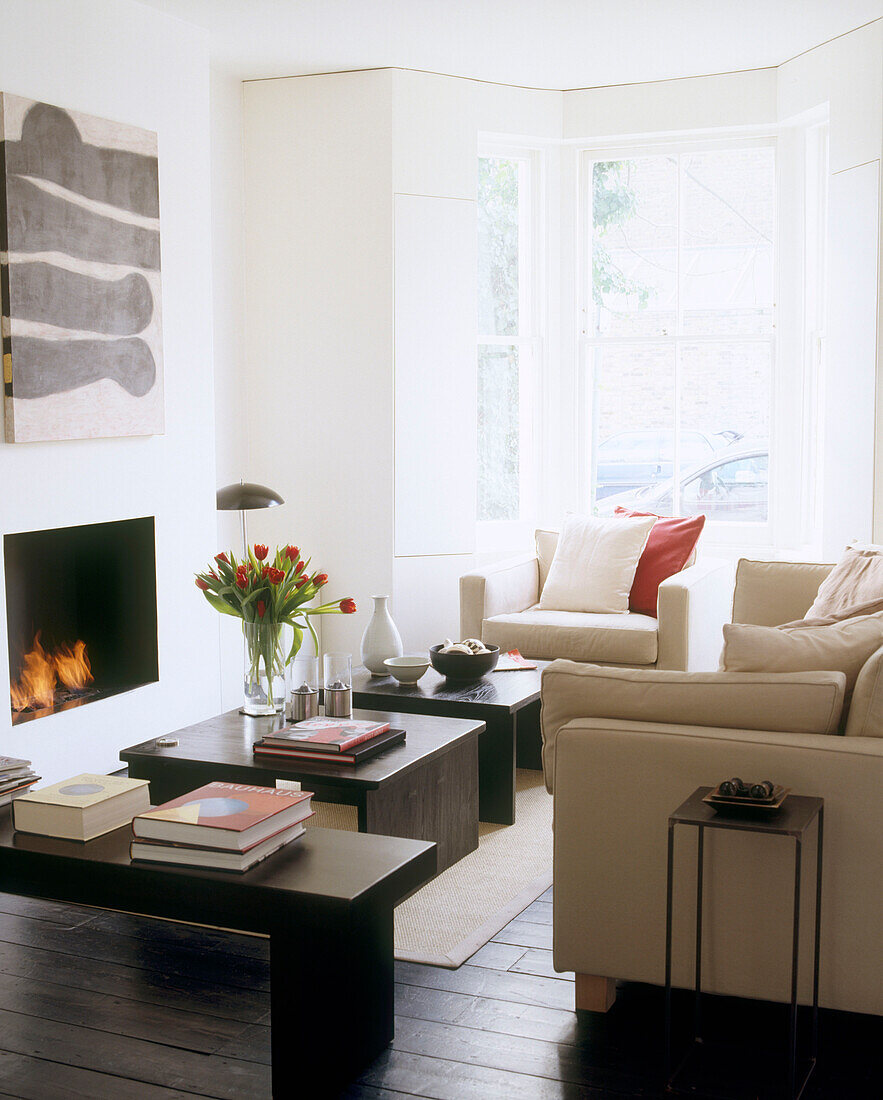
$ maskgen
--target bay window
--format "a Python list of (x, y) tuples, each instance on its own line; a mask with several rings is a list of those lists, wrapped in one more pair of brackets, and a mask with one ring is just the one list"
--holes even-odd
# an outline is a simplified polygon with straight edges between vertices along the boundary
[(582, 178), (588, 256), (584, 265), (582, 351), (585, 375), (584, 490), (589, 506), (602, 515), (618, 506), (674, 514), (705, 514), (715, 522), (766, 525), (770, 517), (769, 472), (775, 347), (776, 151), (773, 138), (737, 146), (668, 150), (610, 157), (586, 154)]

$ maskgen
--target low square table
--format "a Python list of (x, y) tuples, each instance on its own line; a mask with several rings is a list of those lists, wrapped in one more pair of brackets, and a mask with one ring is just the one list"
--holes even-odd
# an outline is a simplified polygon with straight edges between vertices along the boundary
[(277, 779), (297, 780), (320, 801), (350, 805), (357, 808), (359, 831), (437, 842), (439, 873), (478, 847), (478, 740), (485, 723), (470, 717), (460, 720), (440, 716), (355, 711), (355, 718), (389, 721), (391, 727), (406, 729), (406, 742), (391, 747), (358, 765), (254, 755), (253, 743), (285, 724), (281, 716), (249, 717), (234, 710), (175, 732), (178, 746), (160, 747), (152, 740), (124, 749), (119, 756), (128, 766), (130, 777), (150, 780), (151, 801), (157, 804), (173, 799), (213, 780), (273, 787)]
[(422, 715), (481, 720), (485, 727), (478, 740), (479, 816), (480, 821), (510, 825), (515, 822), (515, 766), (541, 770), (540, 698), (541, 672), (549, 662), (537, 661), (537, 669), (494, 671), (475, 681), (449, 680), (430, 667), (416, 684), (400, 684), (390, 676), (374, 677), (366, 668), (355, 669), (353, 676), (353, 705), (365, 708), (379, 708)]
[(86, 843), (14, 832), (9, 807), (0, 809), (0, 882), (5, 892), (269, 935), (270, 943), (271, 1040), (273, 1097), (330, 1096), (364, 1070), (394, 1037), (393, 912), (395, 905), (429, 879), (435, 871), (435, 845), (425, 842), (308, 827), (305, 835), (243, 874), (175, 867), (129, 859), (130, 824)]

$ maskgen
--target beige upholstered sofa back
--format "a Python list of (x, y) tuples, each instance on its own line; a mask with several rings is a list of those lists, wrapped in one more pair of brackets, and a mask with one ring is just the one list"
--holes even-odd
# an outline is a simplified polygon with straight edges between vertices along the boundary
[(768, 626), (777, 626), (803, 618), (816, 596), (819, 586), (833, 568), (831, 564), (766, 561), (756, 561), (742, 558), (737, 564), (732, 622)]

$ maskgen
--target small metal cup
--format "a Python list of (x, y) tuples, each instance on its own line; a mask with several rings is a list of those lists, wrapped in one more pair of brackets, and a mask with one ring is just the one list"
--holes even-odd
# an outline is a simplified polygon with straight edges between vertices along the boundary
[(348, 718), (352, 716), (352, 687), (344, 686), (338, 681), (331, 685), (326, 687), (324, 693), (324, 705), (326, 717)]
[(319, 689), (311, 687), (305, 683), (290, 692), (290, 721), (297, 722), (317, 717), (319, 712)]

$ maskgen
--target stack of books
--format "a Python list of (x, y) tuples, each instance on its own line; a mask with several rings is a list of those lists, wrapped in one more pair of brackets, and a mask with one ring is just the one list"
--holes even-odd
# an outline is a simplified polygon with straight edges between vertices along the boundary
[(134, 837), (130, 851), (131, 859), (204, 868), (243, 872), (304, 834), (304, 821), (312, 815), (311, 804), (312, 792), (219, 782), (212, 782), (160, 806), (137, 815), (132, 822)]
[(13, 820), (16, 831), (79, 841), (87, 841), (130, 823), (135, 814), (149, 807), (149, 781), (89, 773), (79, 775), (44, 788), (29, 792), (16, 799), (13, 805)]
[(5, 806), (28, 791), (32, 785), (40, 779), (31, 768), (31, 761), (4, 756), (0, 756), (0, 807)]
[(405, 730), (391, 729), (388, 722), (326, 718), (306, 719), (267, 735), (253, 745), (255, 755), (305, 761), (357, 764), (404, 740)]

